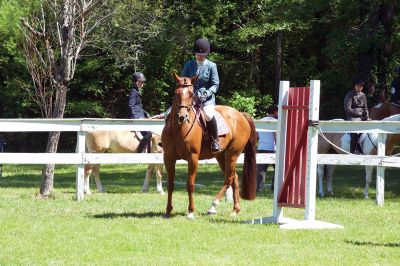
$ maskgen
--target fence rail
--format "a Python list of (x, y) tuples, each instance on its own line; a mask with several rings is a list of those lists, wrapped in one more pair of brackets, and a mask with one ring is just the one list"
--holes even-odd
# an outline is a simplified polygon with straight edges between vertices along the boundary
[[(93, 154), (85, 153), (85, 131), (118, 131), (122, 130), (137, 131), (146, 131), (161, 132), (164, 125), (164, 120), (133, 119), (107, 119), (83, 118), (81, 119), (0, 119), (0, 132), (38, 132), (61, 131), (77, 132), (78, 138), (77, 146), (78, 148), (78, 153), (58, 153), (54, 154), (42, 153), (0, 153), (0, 164), (72, 164), (78, 166), (77, 173), (77, 200), (83, 199), (83, 190), (82, 186), (83, 178), (83, 166), (86, 164), (136, 164), (159, 163), (163, 162), (162, 154), (135, 154), (131, 153), (109, 154)], [(384, 144), (385, 134), (400, 134), (400, 122), (386, 121), (320, 121), (318, 127), (325, 133), (358, 132), (379, 133), (380, 137), (379, 149), (384, 149)], [(349, 165), (371, 165), (381, 167), (400, 167), (400, 158), (381, 155), (364, 155), (318, 154), (318, 164)], [(277, 125), (277, 121), (267, 121), (255, 120), (256, 131), (276, 131)], [(257, 163), (264, 163), (275, 164), (275, 154), (266, 154), (257, 154)], [(209, 160), (203, 160), (199, 163), (206, 164), (215, 164), (218, 162), (214, 159)], [(243, 163), (243, 155), (238, 158), (238, 164)], [(183, 164), (187, 162), (181, 160), (177, 162)]]

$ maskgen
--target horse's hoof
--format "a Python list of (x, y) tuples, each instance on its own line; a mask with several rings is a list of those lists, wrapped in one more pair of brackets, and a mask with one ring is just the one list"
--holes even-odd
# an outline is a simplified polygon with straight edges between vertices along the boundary
[(324, 194), (323, 193), (319, 193), (319, 197), (322, 198), (324, 197)]
[(368, 195), (364, 195), (364, 199), (369, 199), (369, 196)]
[(237, 212), (236, 211), (232, 211), (230, 214), (231, 217), (236, 217), (237, 216)]
[(165, 219), (169, 219), (170, 218), (170, 214), (166, 214), (168, 213), (164, 214), (163, 218)]
[(141, 192), (144, 193), (148, 193), (150, 191), (147, 189), (142, 189)]
[(195, 220), (194, 214), (195, 213), (191, 212), (187, 215), (187, 219), (191, 220)]
[(89, 190), (87, 191), (85, 191), (84, 194), (91, 195), (93, 193)]
[(161, 188), (162, 189), (157, 189), (157, 192), (162, 195), (166, 194), (165, 193), (163, 189)]
[(328, 192), (328, 194), (329, 196), (333, 197), (334, 195), (333, 191), (332, 191)]
[(214, 209), (215, 210), (209, 209), (211, 210), (208, 210), (207, 214), (210, 215), (216, 215), (217, 213), (218, 212)]

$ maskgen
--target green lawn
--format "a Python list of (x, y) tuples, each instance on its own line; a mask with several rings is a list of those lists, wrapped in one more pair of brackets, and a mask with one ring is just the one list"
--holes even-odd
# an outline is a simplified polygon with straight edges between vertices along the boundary
[[(362, 196), (364, 185), (364, 171), (362, 167), (338, 167), (333, 180), (335, 196), (317, 199), (317, 219), (344, 225), (344, 230), (319, 230), (288, 231), (279, 229), (277, 225), (250, 225), (242, 222), (246, 220), (271, 215), (273, 193), (268, 190), (261, 194), (253, 201), (241, 201), (241, 212), (237, 218), (229, 217), (233, 204), (223, 202), (218, 208), (219, 213), (211, 218), (206, 213), (224, 178), (215, 166), (200, 166), (196, 183), (204, 186), (197, 187), (195, 192), (196, 220), (190, 221), (186, 219), (188, 200), (184, 185), (177, 183), (173, 197), (174, 210), (171, 219), (163, 219), (167, 196), (156, 194), (154, 180), (149, 194), (140, 193), (146, 166), (118, 165), (104, 165), (102, 171), (102, 180), (107, 193), (99, 194), (92, 183), (93, 195), (86, 196), (83, 202), (75, 202), (75, 168), (71, 166), (56, 166), (54, 199), (41, 200), (36, 198), (41, 178), (41, 166), (5, 165), (0, 182), (0, 265), (268, 265), (400, 265), (400, 182), (397, 169), (386, 170), (385, 203), (384, 208), (375, 205), (375, 189), (370, 190), (371, 199), (365, 200)], [(303, 210), (285, 208), (285, 217), (302, 218)], [(177, 172), (176, 182), (186, 183), (186, 169), (181, 165)]]

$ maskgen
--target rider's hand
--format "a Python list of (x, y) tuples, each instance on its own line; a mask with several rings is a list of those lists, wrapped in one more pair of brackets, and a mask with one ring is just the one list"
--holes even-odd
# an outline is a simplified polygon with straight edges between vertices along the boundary
[(200, 95), (199, 100), (200, 98), (201, 103), (205, 103), (207, 100), (208, 96), (206, 92), (204, 92), (204, 93)]
[(163, 119), (164, 117), (164, 115), (163, 114), (160, 114), (156, 115), (149, 117), (149, 119)]

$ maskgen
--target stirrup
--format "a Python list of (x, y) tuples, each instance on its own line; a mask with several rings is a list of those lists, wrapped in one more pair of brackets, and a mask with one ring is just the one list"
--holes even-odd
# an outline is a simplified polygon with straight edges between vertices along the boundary
[(218, 152), (222, 150), (220, 146), (218, 141), (214, 140), (213, 139), (211, 146), (212, 151), (214, 152)]

